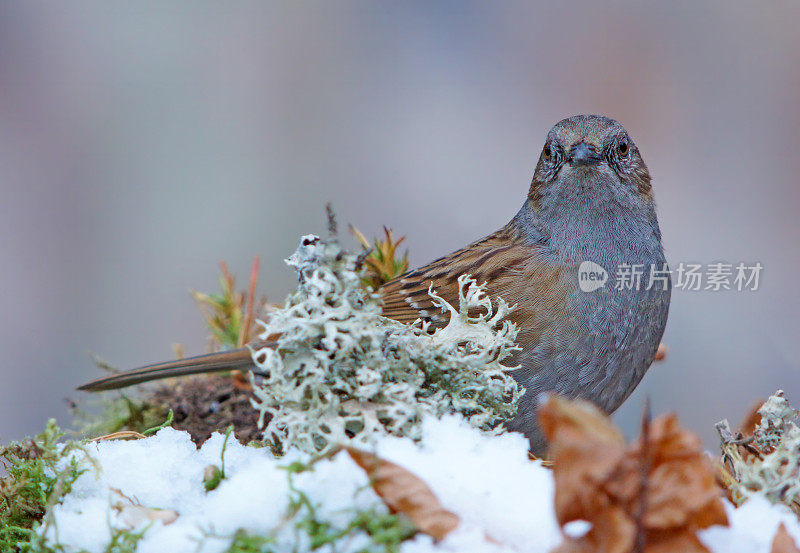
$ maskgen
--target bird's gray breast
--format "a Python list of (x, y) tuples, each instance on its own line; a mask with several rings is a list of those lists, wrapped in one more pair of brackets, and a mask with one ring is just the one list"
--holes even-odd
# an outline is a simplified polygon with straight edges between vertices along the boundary
[[(536, 342), (525, 344), (513, 361), (521, 367), (512, 373), (526, 391), (516, 419), (508, 426), (512, 429), (524, 432), (529, 438), (534, 451), (540, 450), (543, 442), (535, 420), (536, 404), (541, 393), (553, 391), (568, 397), (590, 400), (607, 412), (612, 412), (626, 399), (641, 380), (653, 360), (666, 324), (671, 286), (658, 232), (630, 232), (632, 226), (618, 227), (606, 225), (581, 241), (576, 241), (571, 252), (561, 248), (560, 253), (568, 252), (567, 260), (553, 258), (552, 263), (559, 263), (572, 273), (571, 288), (563, 308), (563, 316), (558, 316)], [(651, 266), (660, 279), (649, 286)], [(581, 273), (581, 269), (596, 271), (594, 277)], [(603, 273), (606, 281), (600, 282)]]
[[(577, 269), (575, 289), (565, 306), (564, 325), (556, 321), (534, 344), (525, 344), (515, 360), (520, 365), (519, 380), (530, 392), (554, 391), (569, 396), (591, 400), (608, 412), (615, 410), (633, 390), (651, 364), (666, 324), (670, 292), (668, 284), (666, 289), (616, 289), (617, 283), (611, 271), (607, 269), (609, 277), (604, 287), (588, 292), (583, 291), (578, 285)], [(654, 263), (663, 268), (663, 260), (654, 259)]]

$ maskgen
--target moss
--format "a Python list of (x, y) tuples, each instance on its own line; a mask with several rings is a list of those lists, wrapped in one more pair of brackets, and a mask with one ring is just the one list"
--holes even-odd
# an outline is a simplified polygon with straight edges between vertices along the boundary
[(404, 241), (405, 237), (395, 238), (391, 229), (384, 227), (384, 237), (375, 239), (372, 245), (358, 229), (350, 224), (350, 231), (358, 240), (362, 248), (364, 271), (361, 282), (366, 286), (376, 289), (393, 279), (398, 277), (407, 272), (409, 266), (408, 251), (404, 252), (403, 256), (399, 258), (398, 246)]
[(99, 401), (102, 411), (100, 415), (92, 415), (77, 406), (73, 406), (73, 414), (79, 434), (83, 436), (102, 436), (125, 430), (142, 432), (159, 424), (166, 418), (169, 410), (168, 404), (158, 401), (153, 401), (148, 395), (140, 396), (132, 394), (118, 392), (113, 396), (105, 397)]
[(147, 527), (137, 532), (135, 532), (124, 530), (114, 530), (109, 544), (106, 548), (105, 553), (135, 553), (138, 544), (144, 536), (147, 530)]
[(207, 492), (216, 489), (222, 481), (226, 478), (225, 467), (225, 454), (229, 439), (233, 431), (233, 426), (229, 426), (226, 432), (220, 454), (220, 466), (213, 465), (209, 465), (206, 469), (203, 481), (204, 481), (204, 486)]
[(72, 451), (82, 446), (77, 442), (62, 442), (63, 434), (52, 418), (42, 433), (0, 449), (0, 458), (7, 474), (0, 482), (0, 551), (41, 551), (42, 547), (36, 546), (38, 539), (35, 530), (42, 521), (48, 508), (55, 504), (70, 491), (73, 483), (84, 471), (74, 459), (65, 467), (59, 467), (59, 463)]
[(269, 546), (274, 543), (274, 539), (267, 537), (249, 533), (244, 530), (238, 530), (235, 534), (229, 548), (225, 550), (225, 553), (270, 553), (273, 551)]
[[(201, 309), (205, 317), (207, 325), (211, 333), (214, 347), (236, 348), (241, 347), (252, 339), (255, 330), (254, 323), (254, 315), (257, 302), (255, 293), (258, 277), (258, 259), (256, 256), (251, 272), (248, 293), (236, 291), (235, 279), (228, 270), (227, 266), (224, 262), (220, 263), (221, 273), (220, 282), (221, 292), (216, 294), (208, 294), (195, 291), (191, 292)], [(263, 299), (257, 309), (263, 308)]]
[(314, 551), (327, 545), (334, 546), (330, 549), (336, 551), (336, 544), (354, 539), (359, 535), (367, 540), (367, 545), (360, 549), (360, 553), (397, 553), (402, 543), (416, 534), (417, 530), (412, 523), (402, 516), (390, 513), (382, 503), (377, 503), (371, 508), (361, 510), (349, 509), (345, 511), (349, 519), (346, 524), (336, 524), (320, 514), (319, 508), (294, 482), (295, 475), (311, 470), (316, 461), (328, 457), (323, 455), (308, 463), (294, 462), (286, 467), (290, 493), (287, 521), (293, 523), (296, 537), (295, 543), (308, 544), (302, 551)]

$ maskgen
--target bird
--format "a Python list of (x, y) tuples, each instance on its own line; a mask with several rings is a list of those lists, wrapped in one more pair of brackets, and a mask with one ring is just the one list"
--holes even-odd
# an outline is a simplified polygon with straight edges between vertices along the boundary
[[(487, 295), (517, 305), (508, 317), (518, 327), (517, 350), (504, 364), (517, 368), (509, 372), (524, 389), (515, 417), (506, 424), (507, 429), (526, 435), (532, 452), (540, 456), (546, 452), (546, 442), (537, 421), (537, 407), (548, 392), (590, 401), (609, 414), (618, 408), (639, 384), (654, 359), (667, 322), (671, 294), (671, 279), (664, 253), (649, 171), (636, 144), (623, 126), (615, 120), (600, 115), (577, 115), (559, 121), (548, 132), (522, 207), (505, 226), (483, 238), (385, 283), (379, 290), (383, 298), (383, 316), (408, 324), (422, 318), (435, 329), (448, 323), (432, 302), (430, 287), (451, 304), (458, 302), (459, 276), (466, 274), (485, 284)], [(88, 391), (116, 389), (156, 379), (209, 372), (253, 368), (251, 349), (244, 348), (149, 365), (103, 378), (78, 387)], [(252, 342), (253, 351), (271, 345), (268, 341)]]

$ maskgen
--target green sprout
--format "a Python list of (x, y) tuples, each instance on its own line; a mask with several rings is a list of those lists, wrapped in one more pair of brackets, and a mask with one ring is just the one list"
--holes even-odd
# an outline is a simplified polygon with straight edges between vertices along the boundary
[(408, 271), (409, 263), (407, 250), (403, 253), (402, 257), (398, 257), (398, 246), (405, 240), (405, 236), (395, 239), (391, 229), (383, 226), (384, 238), (375, 238), (372, 245), (355, 226), (350, 225), (349, 229), (359, 242), (366, 254), (363, 260), (365, 271), (361, 281), (374, 289), (378, 289), (384, 284)]

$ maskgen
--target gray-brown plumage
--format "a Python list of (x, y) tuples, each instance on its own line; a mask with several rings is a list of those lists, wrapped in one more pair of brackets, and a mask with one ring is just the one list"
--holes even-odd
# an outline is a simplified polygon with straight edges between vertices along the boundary
[[(631, 138), (618, 122), (599, 116), (576, 116), (557, 123), (549, 132), (526, 199), (517, 215), (499, 231), (383, 285), (384, 316), (409, 324), (420, 317), (444, 325), (427, 292), (430, 285), (449, 302), (458, 303), (457, 278), (466, 273), (487, 284), (487, 292), (517, 306), (510, 318), (519, 326), (518, 343), (522, 348), (507, 364), (521, 366), (511, 374), (526, 390), (517, 415), (508, 427), (528, 436), (533, 451), (540, 454), (545, 446), (535, 416), (538, 395), (547, 390), (592, 401), (608, 412), (615, 410), (634, 389), (653, 360), (666, 323), (670, 296), (670, 285), (646, 287), (649, 268), (666, 269), (648, 170)], [(249, 350), (245, 349), (159, 364), (105, 378), (80, 387), (91, 391), (118, 388), (158, 378), (252, 366)], [(578, 281), (578, 269), (585, 260), (604, 267), (610, 281), (595, 291), (583, 292)], [(620, 266), (642, 266), (644, 273), (640, 287), (615, 287), (614, 276)]]

